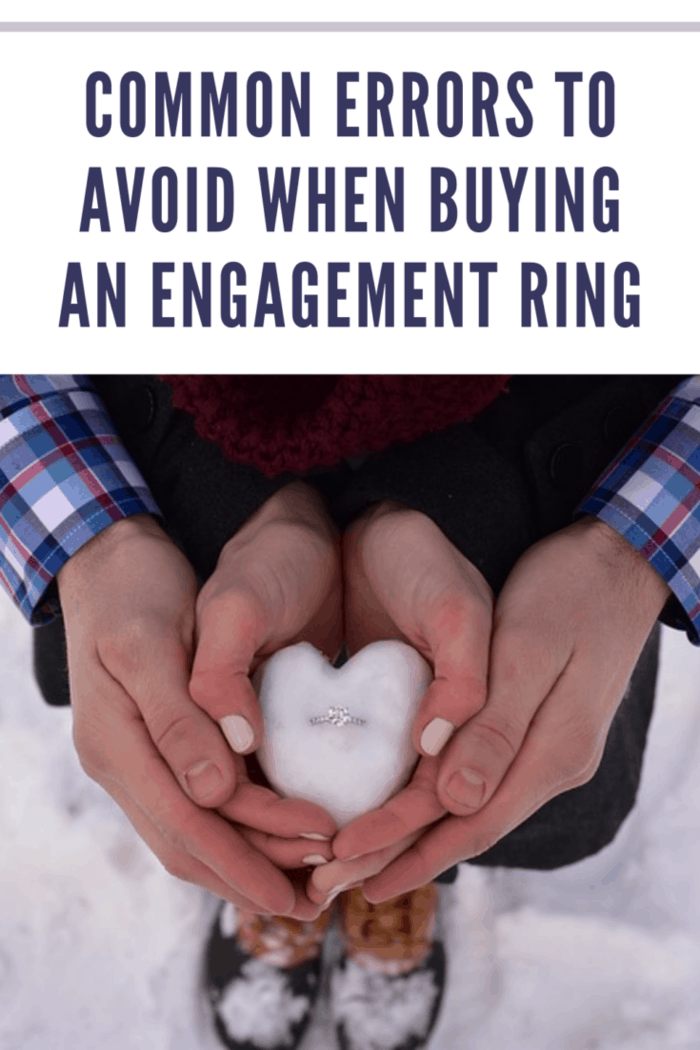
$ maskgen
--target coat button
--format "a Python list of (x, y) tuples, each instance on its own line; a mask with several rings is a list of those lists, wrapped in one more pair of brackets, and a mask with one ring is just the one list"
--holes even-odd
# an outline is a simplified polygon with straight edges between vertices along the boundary
[(154, 422), (156, 415), (156, 400), (152, 389), (146, 385), (142, 385), (134, 389), (130, 399), (130, 413), (132, 429), (137, 433), (141, 434), (147, 431)]
[(556, 448), (550, 457), (549, 466), (549, 476), (552, 484), (555, 488), (562, 489), (569, 487), (577, 481), (581, 472), (582, 464), (582, 459), (580, 451), (576, 446), (570, 443), (564, 443)]

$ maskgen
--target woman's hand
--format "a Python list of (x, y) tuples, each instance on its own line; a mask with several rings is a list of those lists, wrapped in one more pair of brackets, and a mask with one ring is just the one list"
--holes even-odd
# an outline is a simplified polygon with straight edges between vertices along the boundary
[[(223, 548), (215, 571), (203, 587), (197, 600), (197, 646), (189, 691), (199, 706), (220, 725), (239, 763), (237, 787), (232, 797), (219, 807), (219, 812), (236, 825), (247, 842), (282, 869), (298, 869), (332, 856), (330, 841), (336, 830), (335, 822), (323, 808), (306, 801), (281, 799), (274, 791), (249, 780), (243, 759), (258, 748), (263, 733), (259, 704), (249, 679), (262, 661), (283, 647), (305, 640), (332, 658), (338, 653), (343, 638), (341, 575), (338, 537), (317, 492), (299, 481), (281, 489), (260, 508)], [(301, 919), (314, 918), (320, 910), (306, 898), (302, 875), (289, 875), (295, 888), (295, 904), (289, 914)]]
[(198, 706), (219, 723), (235, 753), (251, 754), (261, 742), (262, 724), (258, 701), (249, 679), (261, 662), (281, 648), (303, 640), (309, 642), (332, 659), (340, 649), (343, 635), (341, 575), (338, 538), (317, 492), (301, 482), (293, 482), (271, 497), (223, 548), (214, 573), (203, 586), (196, 601), (196, 653), (189, 689)]
[(445, 807), (436, 790), (439, 753), (455, 730), (480, 711), (485, 701), (492, 608), (492, 592), (481, 574), (454, 546), (427, 516), (395, 503), (381, 503), (350, 527), (344, 538), (345, 617), (346, 637), (351, 653), (380, 638), (400, 638), (415, 647), (432, 665), (435, 677), (422, 702), (413, 729), (413, 743), (422, 756), (408, 785), (380, 808), (358, 818), (341, 831), (334, 842), (334, 853), (340, 859), (387, 850), (444, 815)]

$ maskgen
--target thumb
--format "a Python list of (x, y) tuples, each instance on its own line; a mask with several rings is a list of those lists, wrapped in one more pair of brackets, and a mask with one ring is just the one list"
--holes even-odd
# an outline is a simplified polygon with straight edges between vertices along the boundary
[(243, 595), (229, 593), (223, 598), (218, 598), (203, 605), (198, 611), (198, 642), (189, 685), (190, 694), (197, 705), (218, 723), (231, 748), (239, 754), (249, 754), (258, 748), (262, 735), (262, 722), (258, 701), (250, 681), (249, 672), (256, 652), (262, 643), (261, 615), (256, 613), (248, 599)]
[[(232, 796), (236, 785), (235, 761), (212, 720), (193, 701), (188, 691), (189, 661), (187, 650), (178, 639), (167, 631), (130, 645), (128, 659), (121, 659), (111, 672), (138, 708), (152, 741), (188, 796), (200, 806), (220, 807)], [(158, 653), (158, 660), (154, 662), (153, 653)]]
[[(519, 753), (535, 716), (542, 704), (552, 695), (562, 708), (583, 713), (591, 708), (579, 694), (569, 703), (570, 688), (571, 646), (566, 634), (559, 642), (552, 628), (543, 632), (548, 644), (543, 645), (517, 620), (511, 629), (506, 620), (501, 620), (493, 638), (487, 702), (475, 717), (456, 734), (441, 760), (437, 783), (437, 794), (444, 807), (457, 816), (469, 816), (488, 802), (499, 787)], [(554, 754), (562, 754), (562, 742), (552, 737), (551, 747)], [(582, 725), (586, 720), (579, 715), (577, 722)], [(575, 735), (569, 730), (569, 740)]]
[(432, 627), (432, 647), (435, 678), (423, 698), (413, 729), (414, 746), (421, 754), (431, 757), (438, 755), (457, 729), (480, 711), (486, 702), (491, 620), (490, 609), (480, 603), (466, 601), (441, 611)]

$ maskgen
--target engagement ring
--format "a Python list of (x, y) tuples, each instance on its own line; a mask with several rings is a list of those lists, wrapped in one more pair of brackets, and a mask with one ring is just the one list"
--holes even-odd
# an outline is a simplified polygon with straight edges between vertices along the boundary
[(351, 716), (347, 708), (343, 706), (330, 706), (326, 715), (311, 717), (309, 721), (311, 725), (328, 724), (339, 726), (352, 725), (359, 726), (367, 724), (365, 719)]

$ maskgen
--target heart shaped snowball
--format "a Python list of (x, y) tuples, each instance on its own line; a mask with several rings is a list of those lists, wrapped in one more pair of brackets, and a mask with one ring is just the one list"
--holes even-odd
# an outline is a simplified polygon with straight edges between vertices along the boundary
[(337, 670), (314, 646), (304, 642), (282, 649), (259, 668), (252, 681), (258, 695), (265, 724), (264, 738), (257, 754), (262, 767), (272, 786), (282, 796), (306, 799), (322, 805), (341, 827), (361, 814), (382, 804), (408, 781), (418, 756), (411, 742), (412, 726), (422, 698), (433, 676), (429, 665), (416, 650), (400, 641), (380, 641), (368, 645)]

